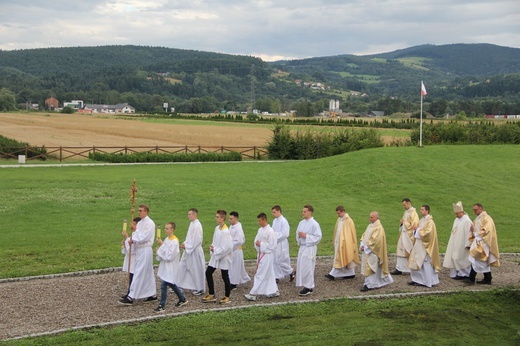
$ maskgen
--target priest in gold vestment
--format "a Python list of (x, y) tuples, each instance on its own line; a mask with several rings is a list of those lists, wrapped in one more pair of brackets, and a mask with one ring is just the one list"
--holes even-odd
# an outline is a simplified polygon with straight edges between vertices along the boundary
[(430, 207), (427, 205), (423, 205), (420, 210), (422, 217), (417, 228), (415, 226), (414, 235), (416, 239), (408, 260), (408, 266), (411, 270), (411, 280), (408, 284), (413, 285), (431, 287), (439, 283), (438, 273), (441, 269), (439, 253), (436, 226), (430, 213)]
[(362, 259), (361, 272), (365, 277), (364, 285), (361, 290), (363, 292), (373, 289), (382, 287), (389, 284), (393, 283), (393, 279), (389, 272), (388, 261), (386, 237), (385, 231), (379, 219), (379, 214), (374, 211), (370, 213), (370, 223), (361, 238), (360, 249), (362, 252)]

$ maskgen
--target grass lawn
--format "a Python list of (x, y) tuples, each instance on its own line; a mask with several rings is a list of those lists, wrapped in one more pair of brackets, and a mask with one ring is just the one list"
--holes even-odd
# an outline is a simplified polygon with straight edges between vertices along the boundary
[(450, 295), (384, 299), (360, 300), (341, 299), (312, 303), (250, 308), (213, 312), (198, 313), (129, 325), (70, 332), (55, 336), (49, 336), (5, 342), (9, 345), (157, 345), (175, 344), (188, 345), (230, 344), (253, 345), (465, 345), (518, 345), (520, 341), (520, 292), (509, 290), (455, 293)]
[[(461, 200), (473, 219), (471, 204), (480, 202), (494, 219), (497, 227), (499, 246), (502, 252), (520, 252), (519, 221), (516, 208), (520, 187), (520, 147), (512, 145), (468, 146), (394, 147), (365, 150), (313, 161), (224, 163), (79, 167), (0, 168), (0, 184), (2, 228), (0, 247), (0, 262), (11, 264), (0, 266), (0, 278), (14, 277), (121, 266), (120, 235), (123, 219), (130, 218), (129, 189), (133, 179), (137, 179), (137, 202), (150, 204), (152, 218), (159, 225), (173, 220), (178, 224), (177, 236), (183, 241), (188, 227), (187, 210), (196, 206), (205, 231), (205, 248), (209, 247), (215, 225), (214, 214), (217, 209), (238, 210), (246, 235), (245, 258), (255, 258), (252, 242), (258, 228), (256, 217), (261, 211), (269, 214), (273, 205), (280, 204), (295, 233), (303, 204), (311, 203), (316, 209), (314, 216), (321, 225), (324, 235), (318, 255), (332, 255), (332, 231), (336, 219), (335, 206), (343, 204), (355, 222), (359, 238), (367, 225), (370, 211), (377, 210), (386, 229), (390, 253), (394, 252), (398, 234), (398, 221), (403, 213), (401, 199), (408, 196), (417, 208), (422, 204), (429, 204), (438, 229), (440, 252), (445, 250), (454, 218), (451, 204)], [(292, 235), (290, 241), (292, 257), (298, 252)]]

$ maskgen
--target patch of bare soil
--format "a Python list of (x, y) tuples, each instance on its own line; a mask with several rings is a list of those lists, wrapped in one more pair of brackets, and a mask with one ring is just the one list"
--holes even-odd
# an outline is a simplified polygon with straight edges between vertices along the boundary
[[(467, 286), (462, 282), (449, 278), (449, 271), (445, 269), (439, 274), (440, 284), (431, 288), (412, 286), (408, 285), (409, 275), (394, 276), (395, 283), (383, 288), (366, 292), (359, 292), (365, 279), (359, 273), (359, 265), (354, 279), (330, 281), (324, 277), (331, 269), (333, 262), (332, 257), (318, 257), (315, 274), (315, 289), (311, 295), (300, 297), (294, 283), (286, 279), (280, 280), (279, 285), (280, 296), (273, 298), (259, 296), (255, 302), (248, 301), (243, 297), (252, 288), (252, 282), (240, 286), (231, 293), (231, 303), (223, 306), (216, 303), (203, 303), (200, 296), (195, 296), (190, 292), (185, 292), (189, 303), (179, 308), (173, 307), (177, 300), (175, 294), (169, 293), (166, 311), (162, 313), (153, 313), (157, 303), (136, 302), (130, 307), (118, 303), (119, 297), (126, 292), (126, 275), (117, 269), (67, 275), (59, 275), (42, 278), (30, 279), (23, 278), (19, 281), (0, 280), (0, 299), (2, 303), (2, 312), (0, 316), (0, 340), (36, 334), (57, 332), (74, 328), (135, 322), (198, 311), (292, 302), (305, 302), (346, 297), (359, 298), (458, 291), (474, 291), (508, 287), (520, 288), (520, 278), (519, 255), (501, 255), (501, 267), (492, 269), (493, 281), (492, 285), (479, 285)], [(223, 297), (223, 284), (218, 270), (214, 275), (217, 299)], [(246, 270), (252, 278), (256, 265), (255, 261), (246, 261)], [(389, 257), (391, 269), (395, 267), (395, 255)], [(160, 294), (159, 281), (157, 288)], [(476, 279), (482, 279), (480, 274)]]

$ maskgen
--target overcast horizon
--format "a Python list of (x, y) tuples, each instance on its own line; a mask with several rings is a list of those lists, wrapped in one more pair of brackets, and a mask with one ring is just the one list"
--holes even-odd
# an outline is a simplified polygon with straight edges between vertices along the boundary
[(441, 45), (460, 43), (472, 44), (486, 43), (520, 49), (520, 5), (519, 1), (499, 0), (456, 1), (440, 0), (427, 3), (408, 0), (356, 0), (348, 2), (335, 0), (299, 0), (297, 5), (264, 0), (225, 0), (221, 1), (199, 0), (186, 1), (164, 0), (145, 1), (141, 0), (107, 1), (51, 0), (43, 2), (34, 0), (0, 0), (0, 50), (117, 45), (153, 46), (255, 56), (270, 61), (348, 54), (361, 55), (383, 53), (425, 44)]

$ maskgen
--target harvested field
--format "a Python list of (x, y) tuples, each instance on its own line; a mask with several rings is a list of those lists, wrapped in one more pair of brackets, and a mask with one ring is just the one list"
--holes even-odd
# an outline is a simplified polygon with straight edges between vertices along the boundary
[(85, 147), (100, 146), (166, 146), (189, 145), (220, 146), (265, 146), (272, 133), (267, 127), (247, 124), (235, 124), (200, 121), (200, 125), (194, 125), (192, 121), (174, 120), (170, 123), (160, 122), (148, 122), (126, 118), (122, 116), (48, 113), (0, 113), (0, 135), (37, 146), (43, 145), (50, 147), (65, 146), (69, 147), (78, 146)]

